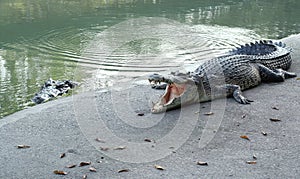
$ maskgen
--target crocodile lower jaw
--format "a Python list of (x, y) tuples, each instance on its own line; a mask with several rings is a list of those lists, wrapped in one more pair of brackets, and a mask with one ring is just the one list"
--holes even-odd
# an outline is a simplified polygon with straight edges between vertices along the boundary
[(152, 109), (151, 110), (152, 113), (160, 113), (165, 111), (171, 108), (178, 107), (181, 105), (180, 103), (176, 104), (174, 102), (175, 99), (181, 97), (182, 95), (186, 90), (186, 85), (184, 84), (179, 84), (173, 83), (168, 85), (167, 86), (165, 92), (162, 97), (160, 97), (159, 101), (153, 105)]

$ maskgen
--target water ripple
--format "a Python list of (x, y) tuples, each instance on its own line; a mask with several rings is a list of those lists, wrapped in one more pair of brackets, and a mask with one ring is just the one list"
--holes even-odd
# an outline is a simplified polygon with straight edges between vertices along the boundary
[[(140, 18), (123, 22), (105, 30), (96, 35), (85, 48), (80, 57), (77, 61), (83, 66), (88, 66), (99, 70), (95, 72), (95, 76), (106, 76), (107, 80), (111, 80), (110, 85), (114, 81), (118, 81), (118, 76), (131, 78), (148, 73), (161, 72), (166, 72), (178, 70), (194, 70), (203, 60), (207, 60), (218, 56), (239, 45), (259, 39), (259, 36), (252, 31), (244, 29), (219, 26), (199, 25), (189, 26), (168, 19), (160, 18)], [(108, 71), (113, 71), (117, 73), (108, 73)]]

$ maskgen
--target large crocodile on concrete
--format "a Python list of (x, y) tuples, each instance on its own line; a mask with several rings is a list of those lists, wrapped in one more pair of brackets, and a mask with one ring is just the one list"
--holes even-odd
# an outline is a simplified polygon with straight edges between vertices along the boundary
[[(296, 77), (297, 74), (285, 71), (291, 66), (292, 60), (290, 55), (291, 49), (281, 42), (265, 41), (257, 41), (257, 42), (244, 45), (230, 51), (224, 55), (204, 62), (193, 72), (184, 73), (176, 72), (164, 76), (159, 74), (154, 74), (149, 76), (149, 82), (152, 84), (153, 88), (165, 88), (165, 93), (160, 98), (158, 102), (153, 104), (152, 113), (158, 113), (181, 107), (181, 106), (193, 103), (209, 101), (218, 98), (233, 96), (236, 101), (242, 104), (249, 104), (253, 102), (242, 95), (242, 91), (256, 86), (263, 82), (282, 82), (287, 78)], [(162, 82), (166, 83), (163, 85), (159, 84)]]

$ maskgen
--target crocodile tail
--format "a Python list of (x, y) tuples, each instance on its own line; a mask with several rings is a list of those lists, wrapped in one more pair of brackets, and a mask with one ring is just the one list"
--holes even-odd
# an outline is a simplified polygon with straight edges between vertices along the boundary
[(279, 47), (287, 49), (289, 52), (292, 52), (292, 48), (287, 46), (286, 45), (286, 44), (280, 41), (278, 42), (274, 42), (275, 45)]

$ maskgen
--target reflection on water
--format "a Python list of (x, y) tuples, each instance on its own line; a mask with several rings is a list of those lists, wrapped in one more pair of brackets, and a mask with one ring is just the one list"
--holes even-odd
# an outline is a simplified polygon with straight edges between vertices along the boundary
[[(300, 1), (290, 0), (284, 1), (278, 0), (270, 1), (266, 0), (260, 1), (229, 0), (225, 1), (217, 0), (195, 0), (185, 1), (163, 0), (147, 0), (143, 1), (129, 0), (105, 0), (101, 1), (91, 0), (82, 1), (78, 0), (34, 0), (30, 1), (20, 0), (2, 0), (0, 4), (0, 118), (23, 108), (27, 106), (30, 99), (40, 87), (44, 81), (51, 77), (55, 79), (74, 79), (82, 81), (92, 74), (98, 78), (100, 87), (112, 85), (115, 80), (121, 78), (131, 78), (148, 72), (167, 71), (184, 66), (191, 69), (200, 60), (216, 55), (242, 42), (256, 39), (260, 36), (267, 38), (281, 38), (300, 31)], [(121, 27), (124, 20), (142, 17), (160, 17), (173, 19), (162, 24), (147, 24), (147, 18), (139, 24), (128, 25), (121, 30), (113, 30), (112, 27)], [(143, 35), (143, 38), (133, 39), (118, 44), (121, 38), (131, 38), (135, 35)], [(178, 25), (180, 21), (186, 25)], [(80, 72), (77, 66), (79, 61)], [(141, 34), (137, 32), (145, 32)]]

